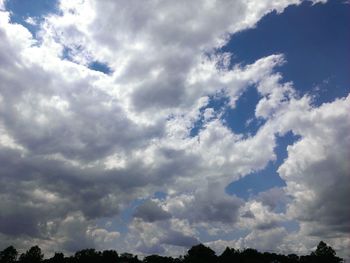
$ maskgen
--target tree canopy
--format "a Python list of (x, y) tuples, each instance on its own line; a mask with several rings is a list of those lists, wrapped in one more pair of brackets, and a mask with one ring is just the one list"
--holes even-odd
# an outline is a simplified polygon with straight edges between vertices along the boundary
[(119, 255), (117, 251), (111, 250), (97, 251), (93, 248), (85, 249), (78, 251), (72, 256), (65, 256), (62, 252), (57, 252), (50, 258), (44, 259), (44, 255), (39, 246), (34, 246), (29, 249), (18, 257), (18, 252), (13, 246), (9, 246), (0, 252), (0, 263), (230, 263), (303, 263), (339, 263), (344, 262), (342, 258), (337, 257), (334, 249), (326, 244), (322, 240), (318, 245), (315, 251), (313, 251), (308, 255), (299, 256), (295, 254), (285, 255), (267, 252), (263, 253), (251, 248), (240, 250), (227, 247), (221, 255), (217, 256), (215, 252), (210, 248), (202, 244), (194, 245), (183, 257), (175, 258), (156, 255), (150, 255), (145, 257), (141, 261), (138, 256), (130, 253), (123, 253)]

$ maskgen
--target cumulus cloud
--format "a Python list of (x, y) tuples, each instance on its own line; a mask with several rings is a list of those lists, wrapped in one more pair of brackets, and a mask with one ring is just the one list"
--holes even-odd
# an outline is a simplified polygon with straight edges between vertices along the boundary
[(292, 146), (288, 148), (288, 157), (278, 170), (280, 174), (287, 184), (286, 190), (289, 195), (293, 196), (293, 201), (288, 208), (289, 213), (296, 218), (304, 222), (314, 222), (314, 227), (310, 227), (309, 231), (321, 236), (331, 234), (335, 235), (348, 233), (350, 228), (346, 219), (350, 212), (349, 208), (344, 201), (350, 197), (346, 186), (350, 183), (348, 158), (350, 155), (349, 147), (350, 143), (350, 138), (347, 132), (350, 127), (350, 120), (348, 115), (350, 98), (348, 97), (336, 100), (332, 103), (325, 103), (320, 107), (309, 111), (300, 118), (295, 119), (293, 130), (297, 134), (301, 135), (303, 138)]
[(126, 237), (126, 241), (128, 249), (136, 249), (142, 253), (148, 254), (156, 251), (174, 255), (177, 253), (181, 253), (183, 247), (189, 247), (200, 242), (197, 237), (197, 231), (185, 220), (173, 218), (169, 220), (158, 220), (153, 222), (149, 222), (139, 218), (134, 218), (129, 226), (129, 231)]
[(261, 201), (262, 204), (268, 207), (272, 210), (274, 210), (279, 204), (283, 205), (287, 203), (287, 197), (284, 190), (281, 188), (274, 187), (264, 192), (259, 193), (257, 197), (255, 198), (260, 201)]
[(240, 210), (241, 214), (240, 220), (237, 222), (237, 226), (243, 229), (247, 229), (252, 230), (252, 229), (259, 230), (269, 230), (280, 227), (281, 223), (287, 219), (283, 213), (279, 213), (271, 210), (271, 208), (263, 203), (259, 200), (252, 200), (245, 203), (244, 207)]
[(4, 10), (5, 8), (5, 0), (0, 0), (0, 10)]
[(237, 243), (238, 247), (245, 248), (249, 247), (257, 249), (261, 251), (270, 251), (272, 247), (271, 244), (274, 244), (273, 251), (278, 251), (278, 249), (275, 245), (283, 243), (283, 238), (287, 235), (287, 231), (283, 228), (273, 228), (275, 229), (265, 230), (263, 231), (255, 230), (245, 237), (240, 239)]
[[(349, 96), (315, 108), (309, 96), (297, 96), (292, 83), (285, 83), (276, 68), (286, 62), (282, 54), (272, 54), (246, 66), (230, 65), (231, 54), (217, 52), (235, 33), (253, 27), (266, 14), (272, 11), (283, 12), (284, 8), (301, 1), (253, 1), (217, 2), (214, 9), (211, 3), (202, 1), (185, 2), (177, 1), (168, 2), (148, 1), (142, 4), (134, 1), (76, 1), (60, 0), (57, 14), (50, 14), (42, 21), (36, 39), (25, 27), (10, 22), (10, 14), (4, 10), (4, 1), (0, 1), (0, 139), (1, 187), (0, 244), (15, 242), (23, 248), (38, 240), (47, 249), (57, 246), (68, 251), (94, 246), (113, 248), (116, 243), (128, 250), (137, 249), (144, 253), (169, 253), (169, 247), (192, 246), (200, 241), (200, 230), (210, 234), (210, 226), (231, 233), (240, 227), (254, 231), (233, 244), (269, 249), (268, 242), (293, 242), (286, 237), (286, 230), (279, 225), (284, 220), (296, 219), (302, 223), (299, 235), (342, 236), (350, 230), (346, 219), (350, 208), (343, 202), (348, 198), (349, 166), (346, 159), (349, 155)], [(287, 185), (284, 189), (273, 189), (246, 202), (235, 196), (226, 195), (224, 188), (227, 184), (264, 167), (276, 158), (276, 134), (282, 135), (289, 131), (300, 136), (300, 140), (288, 149), (288, 157), (278, 170)], [(210, 107), (210, 99), (214, 96), (226, 99), (230, 108), (234, 110), (242, 92), (254, 85), (261, 96), (255, 110), (255, 117), (265, 121), (253, 137), (234, 133), (220, 118), (221, 113)], [(133, 200), (140, 198), (148, 199), (158, 190), (166, 192), (166, 198), (149, 200), (137, 207), (125, 236), (114, 230), (104, 229), (95, 222), (102, 218), (115, 218)], [(111, 74), (105, 74), (91, 69), (87, 66), (96, 60), (111, 67)], [(276, 214), (276, 198), (287, 204), (287, 214)], [(196, 135), (191, 135), (191, 130), (200, 119), (204, 121)]]
[(180, 232), (176, 231), (171, 231), (173, 232), (168, 233), (166, 237), (165, 238), (161, 240), (161, 242), (166, 244), (184, 247), (190, 247), (199, 243), (199, 240), (191, 236), (187, 236)]
[(194, 193), (175, 196), (171, 196), (166, 200), (164, 201), (164, 205), (174, 216), (188, 220), (193, 223), (200, 222), (217, 222), (233, 224), (236, 222), (238, 215), (239, 207), (243, 204), (242, 200), (234, 196), (228, 196), (218, 184), (213, 183), (213, 184), (199, 190)]
[(153, 222), (159, 220), (163, 220), (171, 218), (171, 214), (161, 208), (158, 204), (151, 200), (149, 200), (142, 204), (143, 205), (138, 206), (134, 214), (134, 217), (142, 218), (145, 221), (149, 222)]

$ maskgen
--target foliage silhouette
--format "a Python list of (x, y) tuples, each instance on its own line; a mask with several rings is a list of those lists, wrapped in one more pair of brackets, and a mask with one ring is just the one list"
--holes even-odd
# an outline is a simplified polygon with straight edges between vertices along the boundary
[(41, 251), (40, 247), (36, 246), (34, 246), (27, 250), (26, 253), (21, 254), (18, 262), (23, 263), (38, 263), (42, 262), (44, 256)]
[(119, 254), (113, 250), (97, 251), (91, 248), (78, 251), (72, 256), (67, 257), (62, 253), (56, 253), (53, 257), (46, 259), (38, 246), (34, 246), (21, 255), (17, 261), (17, 250), (12, 246), (0, 251), (0, 263), (89, 263), (176, 263), (340, 263), (344, 260), (336, 256), (336, 253), (332, 247), (328, 246), (325, 242), (321, 241), (315, 250), (308, 255), (300, 256), (293, 254), (285, 255), (267, 252), (263, 253), (251, 248), (240, 250), (227, 247), (221, 255), (218, 257), (212, 249), (202, 244), (197, 245), (188, 250), (187, 254), (183, 257), (174, 258), (155, 255), (146, 256), (143, 260), (139, 260), (137, 256), (129, 253), (125, 253)]
[(7, 247), (7, 248), (0, 252), (0, 263), (11, 263), (16, 262), (16, 261), (18, 254), (17, 250), (12, 246)]
[(175, 262), (173, 258), (169, 257), (165, 257), (157, 255), (152, 255), (145, 257), (143, 261), (145, 263), (173, 263)]
[(312, 255), (317, 256), (322, 256), (331, 257), (335, 256), (336, 253), (335, 252), (332, 248), (322, 241), (318, 244), (316, 251), (311, 253)]
[(226, 247), (226, 248), (223, 253), (219, 256), (219, 258), (218, 262), (221, 263), (225, 263), (238, 262), (240, 258), (240, 254), (239, 250), (236, 250), (233, 248)]
[(65, 262), (64, 255), (63, 253), (55, 253), (53, 257), (47, 260), (46, 259), (46, 263), (58, 263)]
[(207, 247), (202, 244), (198, 244), (200, 245), (193, 246), (184, 257), (184, 262), (187, 263), (210, 263), (215, 262), (217, 261), (217, 257), (214, 251), (208, 247)]
[(336, 253), (332, 247), (328, 246), (327, 245), (325, 242), (321, 241), (318, 245), (316, 251), (311, 253), (312, 258), (313, 257), (317, 259), (315, 261), (322, 263), (324, 262), (331, 263), (335, 263), (342, 262), (342, 259), (338, 257), (336, 257)]
[(102, 252), (102, 262), (105, 263), (111, 263), (118, 262), (119, 258), (119, 256), (117, 252), (113, 250), (106, 250)]

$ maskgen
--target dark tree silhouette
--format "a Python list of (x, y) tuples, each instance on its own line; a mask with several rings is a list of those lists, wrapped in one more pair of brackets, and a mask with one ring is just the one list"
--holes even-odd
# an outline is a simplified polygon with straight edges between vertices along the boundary
[(320, 242), (315, 251), (311, 253), (311, 257), (315, 258), (315, 261), (320, 262), (335, 263), (342, 262), (344, 261), (340, 258), (336, 256), (336, 253), (332, 247), (328, 246), (325, 242), (321, 241)]
[(11, 263), (16, 262), (16, 261), (18, 254), (17, 250), (12, 246), (7, 247), (7, 248), (0, 252), (0, 263)]
[(140, 261), (137, 256), (132, 255), (134, 254), (128, 253), (124, 253), (120, 255), (120, 261), (118, 262), (123, 263), (139, 263)]
[(217, 257), (214, 251), (208, 247), (204, 246), (203, 244), (199, 244), (199, 245), (194, 246), (188, 251), (187, 255), (185, 255), (184, 259), (185, 263), (207, 263), (216, 262), (217, 258)]
[(287, 261), (290, 262), (299, 262), (299, 256), (295, 254), (290, 254), (287, 256), (289, 260)]
[(146, 257), (145, 257), (143, 261), (145, 263), (174, 263), (174, 259), (170, 257), (165, 257), (157, 255), (151, 255)]
[(250, 248), (248, 248), (242, 251), (240, 257), (241, 255), (242, 262), (256, 263), (261, 262), (262, 255), (257, 250)]
[(325, 242), (321, 241), (320, 242), (317, 247), (315, 251), (316, 252), (312, 252), (311, 255), (318, 256), (334, 257), (336, 254), (332, 247), (328, 246), (327, 245)]
[(101, 254), (101, 252), (98, 252), (94, 249), (83, 249), (85, 250), (81, 250), (75, 253), (75, 262), (78, 263), (93, 263), (100, 262)]
[(119, 256), (117, 252), (113, 250), (106, 250), (102, 252), (102, 255), (101, 262), (106, 263), (114, 263), (118, 262), (119, 258)]
[(176, 263), (340, 263), (344, 260), (338, 257), (334, 249), (322, 241), (318, 245), (316, 250), (305, 256), (300, 256), (293, 254), (285, 255), (267, 252), (263, 253), (251, 248), (240, 250), (227, 247), (223, 253), (218, 258), (212, 249), (202, 244), (197, 245), (188, 250), (187, 254), (183, 257), (174, 258), (155, 255), (146, 256), (141, 262), (137, 256), (129, 253), (123, 253), (119, 255), (115, 250), (106, 250), (102, 252), (92, 249), (86, 249), (76, 252), (73, 256), (65, 257), (63, 253), (57, 253), (51, 258), (43, 260), (44, 255), (41, 253), (41, 249), (37, 246), (32, 247), (20, 256), (17, 262), (17, 250), (11, 246), (0, 252), (0, 263), (89, 263)]
[(61, 263), (65, 262), (65, 258), (63, 253), (55, 253), (53, 257), (49, 259), (45, 260), (45, 263)]
[(43, 259), (44, 256), (41, 251), (40, 247), (36, 246), (34, 246), (32, 247), (20, 256), (19, 261), (21, 263), (40, 263)]
[(236, 250), (233, 248), (226, 247), (226, 248), (223, 253), (219, 256), (219, 258), (218, 262), (221, 263), (227, 263), (238, 262), (239, 260), (239, 254), (240, 254), (239, 250)]

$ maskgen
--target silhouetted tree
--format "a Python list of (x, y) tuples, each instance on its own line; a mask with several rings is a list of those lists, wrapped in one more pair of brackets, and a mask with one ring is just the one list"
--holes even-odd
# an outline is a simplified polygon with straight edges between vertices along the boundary
[(242, 262), (257, 263), (259, 262), (260, 263), (261, 259), (260, 253), (256, 250), (251, 248), (244, 249), (241, 253), (240, 257)]
[(24, 253), (20, 255), (19, 262), (22, 263), (40, 263), (43, 259), (44, 256), (41, 251), (40, 247), (36, 246), (34, 246), (32, 247)]
[(320, 241), (314, 253), (313, 251), (310, 255), (319, 256), (323, 257), (321, 256), (331, 257), (336, 255), (336, 253), (332, 247), (326, 245), (328, 244), (324, 243), (326, 242)]
[(93, 263), (100, 262), (101, 254), (102, 253), (98, 252), (94, 249), (86, 249), (76, 252), (74, 257), (75, 258), (75, 262), (80, 263)]
[(170, 257), (165, 257), (157, 255), (149, 255), (151, 256), (146, 256), (143, 261), (145, 263), (173, 263), (174, 261), (174, 259)]
[(295, 254), (290, 254), (287, 256), (288, 260), (287, 262), (290, 263), (299, 262), (299, 256)]
[(106, 263), (117, 263), (119, 259), (119, 256), (117, 252), (113, 250), (104, 250), (102, 253), (102, 255), (101, 262)]
[(237, 250), (236, 250), (233, 248), (226, 247), (226, 248), (223, 253), (219, 256), (219, 258), (218, 262), (223, 263), (230, 263), (239, 262), (239, 256), (240, 252)]
[(128, 253), (124, 253), (120, 255), (120, 259), (119, 262), (122, 263), (139, 263), (140, 261), (137, 256), (132, 255), (134, 254)]
[(53, 257), (46, 260), (45, 259), (45, 263), (63, 263), (65, 262), (65, 258), (63, 253), (55, 253)]
[[(300, 256), (294, 254), (284, 255), (275, 253), (267, 252), (262, 253), (254, 249), (250, 248), (242, 250), (237, 250), (227, 247), (223, 253), (218, 258), (212, 249), (201, 244), (192, 247), (183, 258), (182, 256), (177, 258), (167, 257), (156, 255), (147, 256), (143, 259), (143, 263), (228, 263), (340, 263), (344, 260), (338, 257), (333, 248), (321, 241), (318, 245), (316, 250), (310, 253), (310, 255)], [(16, 249), (12, 245), (0, 252), (0, 263), (89, 263), (141, 263), (137, 256), (129, 253), (124, 253), (120, 255), (114, 250), (106, 250), (102, 252), (91, 249), (86, 249), (78, 251), (73, 256), (65, 257), (63, 253), (57, 253), (51, 258), (43, 260), (44, 256), (38, 246), (33, 246), (19, 257), (18, 262), (16, 259), (18, 254)]]
[(185, 254), (184, 261), (184, 262), (189, 263), (209, 263), (216, 262), (217, 257), (214, 251), (208, 247), (207, 247), (202, 244), (198, 244), (200, 245), (193, 246), (188, 252), (186, 256)]
[(334, 263), (343, 262), (343, 259), (340, 258), (336, 256), (336, 253), (332, 247), (328, 246), (325, 242), (321, 241), (320, 242), (315, 251), (311, 253), (311, 256), (315, 258), (316, 258), (315, 261), (320, 262)]
[(10, 246), (4, 249), (4, 250), (0, 252), (0, 262), (3, 263), (12, 263), (16, 261), (18, 254), (17, 250), (12, 246)]
[(174, 261), (174, 263), (183, 263), (184, 261), (184, 259), (182, 255), (180, 255), (179, 258), (175, 258)]

